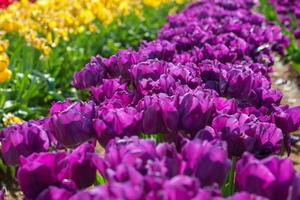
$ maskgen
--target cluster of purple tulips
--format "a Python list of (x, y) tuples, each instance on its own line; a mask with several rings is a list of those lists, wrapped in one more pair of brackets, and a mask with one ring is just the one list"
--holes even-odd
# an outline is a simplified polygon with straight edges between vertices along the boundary
[[(291, 108), (280, 104), (282, 93), (272, 89), (270, 75), (274, 61), (272, 52), (285, 53), (285, 49), (289, 44), (288, 38), (281, 33), (281, 29), (252, 10), (256, 3), (252, 0), (202, 0), (189, 6), (179, 14), (169, 17), (168, 22), (161, 30), (156, 41), (143, 43), (138, 50), (124, 50), (109, 58), (96, 56), (79, 72), (75, 74), (73, 84), (77, 89), (88, 91), (92, 98), (87, 102), (73, 102), (69, 100), (52, 104), (49, 117), (10, 127), (2, 131), (1, 138), (3, 160), (6, 164), (18, 167), (17, 177), (21, 189), (26, 199), (53, 200), (76, 199), (179, 200), (222, 200), (261, 200), (265, 199), (278, 200), (300, 200), (300, 174), (294, 171), (292, 162), (288, 159), (278, 157), (285, 152), (290, 153), (291, 145), (290, 134), (300, 127), (300, 107)], [(100, 185), (95, 184), (100, 176), (105, 181)]]
[(300, 38), (300, 1), (296, 0), (270, 0), (270, 2), (274, 8), (278, 16), (280, 23), (286, 27), (288, 31), (292, 31), (294, 34), (295, 38), (299, 40)]

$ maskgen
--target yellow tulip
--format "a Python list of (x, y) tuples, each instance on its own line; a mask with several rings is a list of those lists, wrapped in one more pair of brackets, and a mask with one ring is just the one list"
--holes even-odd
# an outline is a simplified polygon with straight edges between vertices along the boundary
[(158, 8), (160, 6), (161, 2), (160, 0), (153, 0), (155, 1), (151, 0), (144, 0), (144, 4), (151, 7)]
[(0, 54), (4, 53), (8, 47), (8, 41), (0, 41)]
[(8, 69), (3, 70), (5, 71), (0, 72), (0, 84), (2, 84), (11, 78), (12, 74), (10, 70)]
[(45, 56), (49, 56), (50, 55), (52, 51), (50, 47), (46, 46), (45, 45), (42, 49), (41, 47), (42, 52)]
[(94, 24), (90, 24), (88, 28), (88, 30), (92, 33), (98, 32), (99, 31), (97, 26)]
[(9, 64), (9, 60), (8, 56), (4, 53), (0, 54), (0, 72), (2, 72), (7, 69), (7, 68)]
[(178, 4), (182, 4), (186, 2), (188, 0), (176, 0), (177, 5)]

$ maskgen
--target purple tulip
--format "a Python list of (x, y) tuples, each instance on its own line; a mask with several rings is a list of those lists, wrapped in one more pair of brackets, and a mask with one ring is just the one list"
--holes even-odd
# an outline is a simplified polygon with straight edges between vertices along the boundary
[(16, 125), (3, 130), (1, 133), (3, 138), (1, 142), (2, 144), (2, 152), (4, 160), (7, 165), (19, 165), (19, 156), (23, 156), (27, 157), (33, 153), (45, 152), (49, 150), (50, 146), (50, 140), (48, 134), (44, 128), (31, 122), (27, 122), (21, 125)]
[(280, 153), (283, 140), (283, 136), (282, 131), (278, 128), (277, 128), (275, 124), (267, 123), (259, 123), (255, 128), (255, 129), (254, 133), (256, 138), (256, 142), (254, 146), (254, 153), (258, 156), (267, 156), (271, 154), (278, 154)]
[(279, 15), (278, 17), (281, 24), (283, 24), (285, 27), (290, 28), (292, 21), (291, 17), (289, 16), (283, 15)]
[(55, 185), (57, 182), (57, 162), (66, 155), (63, 153), (54, 154), (52, 153), (39, 153), (41, 154), (35, 153), (26, 158), (21, 158), (20, 162), (20, 166), (18, 170), (17, 176), (20, 187), (26, 198), (35, 198), (45, 189), (52, 185)]
[(83, 144), (69, 154), (60, 152), (56, 153), (35, 153), (26, 158), (21, 158), (20, 162), (21, 162), (18, 172), (18, 179), (21, 189), (27, 198), (36, 198), (43, 190), (45, 194), (40, 195), (46, 197), (51, 196), (53, 192), (47, 187), (54, 186), (61, 186), (65, 187), (60, 190), (61, 194), (56, 194), (64, 196), (69, 194), (62, 189), (65, 189), (72, 191), (76, 190), (77, 188), (81, 189), (89, 186), (94, 183), (96, 176), (96, 167), (92, 159), (92, 155), (94, 152), (94, 147), (90, 144)]
[(238, 108), (236, 107), (238, 107), (237, 102), (235, 99), (229, 99), (218, 97), (220, 98), (215, 98), (214, 101), (216, 107), (216, 111), (221, 114), (221, 113), (224, 114), (232, 114), (236, 113)]
[[(226, 147), (225, 143), (219, 142), (215, 144), (209, 143), (211, 142), (198, 140), (196, 140), (186, 143), (182, 150), (182, 154), (184, 159), (187, 163), (186, 173), (193, 176), (197, 177), (200, 181), (201, 185), (206, 186), (211, 185), (215, 183), (222, 185), (226, 179), (230, 166), (230, 161), (227, 154)], [(213, 176), (210, 174), (214, 174)]]
[(108, 109), (104, 108), (104, 109), (98, 111), (98, 115), (96, 119), (95, 119), (93, 123), (96, 134), (98, 140), (101, 144), (106, 145), (109, 140), (118, 137), (137, 135), (141, 132), (141, 122), (142, 118), (141, 114), (135, 108), (131, 107), (126, 107), (128, 108)]
[[(147, 59), (146, 58), (145, 56), (141, 56), (138, 52), (133, 51), (130, 49), (126, 50), (122, 50), (118, 52), (115, 56), (113, 56), (105, 62), (109, 71), (114, 71), (110, 73), (113, 74), (120, 74), (124, 80), (126, 80), (130, 79), (130, 73), (129, 71), (133, 65), (143, 61)], [(113, 60), (113, 62), (106, 62), (109, 60)], [(114, 67), (111, 65), (115, 65)], [(118, 71), (118, 73), (115, 72)]]
[(298, 200), (300, 197), (300, 174), (298, 173), (297, 172), (294, 176), (292, 184), (289, 192), (289, 196), (288, 199), (291, 200)]
[(208, 200), (220, 200), (224, 198), (221, 197), (221, 193), (217, 187), (205, 187), (207, 188), (203, 188), (199, 189), (197, 195), (193, 198), (191, 199), (194, 200), (201, 200), (199, 199)]
[(95, 103), (91, 102), (86, 103), (78, 102), (73, 104), (66, 109), (57, 114), (53, 115), (50, 120), (50, 128), (58, 142), (67, 147), (75, 147), (89, 140), (93, 137), (95, 131), (94, 130), (92, 121), (95, 117)]
[(175, 53), (175, 48), (174, 44), (170, 43), (169, 41), (163, 40), (157, 40), (153, 42), (143, 43), (140, 48), (139, 51), (142, 55), (144, 55), (149, 59), (154, 59), (156, 58), (160, 60), (171, 61)]
[(147, 60), (146, 62), (142, 62), (136, 65), (135, 65), (130, 69), (131, 79), (132, 80), (135, 87), (138, 87), (139, 83), (142, 79), (151, 79), (154, 81), (158, 80), (160, 76), (161, 75), (165, 73), (169, 67), (173, 64), (162, 61), (156, 60)]
[(162, 74), (158, 79), (158, 80), (147, 79), (143, 79), (138, 82), (137, 89), (137, 94), (141, 96), (151, 95), (154, 94), (165, 93), (169, 95), (172, 95), (176, 93), (177, 89), (180, 85), (180, 83), (176, 82), (176, 80), (170, 75)]
[[(300, 38), (300, 29), (298, 28), (297, 28), (294, 33), (294, 37), (299, 40)], [(299, 15), (300, 17), (300, 13), (299, 11)]]
[(166, 176), (170, 178), (175, 176), (179, 174), (182, 174), (185, 166), (185, 164), (181, 155), (177, 153), (176, 148), (174, 144), (163, 143), (159, 143), (156, 148), (156, 152), (159, 158), (159, 159), (163, 161), (163, 164), (166, 168), (168, 172), (167, 172)]
[(79, 189), (85, 188), (90, 186), (95, 182), (96, 176), (96, 168), (92, 160), (92, 158), (90, 154), (94, 153), (94, 147), (90, 144), (83, 144), (73, 151), (73, 152), (62, 159), (57, 163), (59, 171), (58, 176), (58, 181), (61, 182), (66, 179), (69, 179), (73, 181)]
[(261, 89), (256, 92), (258, 100), (258, 104), (261, 104), (267, 107), (270, 107), (274, 104), (279, 105), (281, 100), (283, 96), (283, 95), (280, 91), (276, 90), (266, 89)]
[(113, 194), (112, 196), (116, 199), (121, 199), (136, 200), (143, 199), (144, 193), (144, 192), (141, 186), (132, 184), (131, 182), (125, 183), (121, 183), (115, 182), (111, 184), (109, 188), (112, 194)]
[(179, 107), (180, 121), (181, 128), (188, 133), (194, 134), (198, 131), (203, 128), (210, 123), (213, 114), (215, 109), (213, 103), (207, 98), (203, 98), (189, 94), (185, 94), (181, 99)]
[(151, 193), (148, 195), (147, 199), (151, 200), (160, 199), (167, 199), (174, 200), (178, 199), (187, 200), (191, 199), (197, 195), (199, 188), (199, 183), (197, 179), (186, 176), (180, 175), (182, 176), (177, 176), (165, 182), (162, 189), (159, 191)]
[(256, 140), (254, 135), (248, 134), (248, 132), (250, 129), (251, 124), (252, 120), (247, 115), (243, 114), (237, 114), (233, 115), (220, 115), (214, 118), (213, 122), (212, 123), (212, 127), (216, 132), (220, 132), (221, 138), (227, 142), (228, 146), (228, 151), (230, 155), (239, 156), (240, 156), (246, 151), (252, 151)]
[(277, 157), (272, 156), (264, 159), (260, 161), (254, 158), (251, 154), (245, 153), (241, 160), (237, 162), (236, 171), (236, 186), (238, 190), (242, 190), (259, 195), (266, 197), (270, 199), (275, 200), (287, 199), (289, 188), (293, 181), (294, 171), (293, 166), (291, 161), (287, 159), (281, 159)]
[(299, 21), (300, 18), (300, 6), (299, 2), (295, 2), (294, 12), (295, 16)]
[(118, 91), (116, 91), (110, 99), (106, 99), (102, 102), (100, 106), (103, 108), (121, 108), (128, 107), (135, 104), (137, 100), (133, 93), (122, 90)]
[(195, 137), (196, 138), (201, 140), (205, 140), (210, 141), (217, 140), (221, 138), (221, 135), (220, 134), (215, 132), (215, 131), (212, 127), (208, 126), (205, 127), (205, 128), (198, 131)]
[[(107, 145), (104, 160), (107, 164), (108, 167), (112, 169), (116, 169), (119, 165), (123, 163), (131, 166), (138, 170), (141, 174), (146, 174), (147, 172), (146, 166), (148, 161), (153, 160), (157, 157), (154, 141), (150, 140), (141, 140), (136, 137), (128, 138), (113, 140)], [(103, 175), (106, 172), (102, 172)]]
[(284, 134), (287, 134), (295, 131), (298, 130), (298, 129), (300, 125), (300, 116), (299, 114), (300, 110), (300, 106), (297, 107), (289, 108), (285, 110), (278, 108), (278, 112), (274, 113), (273, 120), (276, 125), (282, 130)]
[(184, 65), (179, 64), (170, 66), (168, 73), (168, 75), (172, 76), (177, 83), (187, 85), (188, 87), (193, 89), (199, 86), (201, 83), (200, 73), (199, 69), (196, 64), (190, 63), (188, 63)]
[(57, 102), (53, 103), (50, 110), (50, 114), (53, 115), (57, 114), (68, 108), (68, 107), (72, 105), (72, 101), (69, 99), (65, 100), (67, 101), (61, 102)]
[(80, 192), (72, 197), (71, 199), (83, 199), (81, 198), (88, 199), (92, 198), (109, 199), (129, 199), (127, 200), (143, 199), (145, 192), (143, 188), (144, 180), (143, 176), (131, 166), (124, 164), (122, 164), (117, 167), (115, 171), (109, 170), (109, 175), (110, 179), (107, 185), (94, 188), (91, 192)]
[(169, 97), (165, 95), (159, 94), (160, 95), (145, 96), (143, 100), (140, 102), (139, 109), (144, 111), (143, 112), (143, 131), (147, 134), (160, 133), (164, 134), (165, 133), (171, 133), (177, 130), (178, 126), (179, 118), (179, 114), (177, 109), (177, 105), (176, 101)]
[(107, 70), (105, 68), (103, 62), (103, 58), (99, 57), (101, 56), (97, 56), (92, 58), (90, 63), (89, 63), (79, 72), (75, 73), (74, 78), (72, 83), (73, 85), (74, 86), (79, 89), (85, 89), (89, 88), (93, 86), (97, 86), (97, 85), (102, 83), (102, 79), (106, 77)]
[(224, 84), (222, 81), (220, 85), (222, 93), (227, 96), (232, 97), (239, 99), (245, 99), (249, 98), (250, 95), (255, 86), (255, 81), (256, 81), (252, 71), (243, 71), (236, 69), (234, 69), (229, 71), (227, 76), (224, 81)]
[(97, 87), (92, 87), (91, 90), (92, 98), (95, 102), (99, 104), (105, 100), (107, 97), (108, 99), (112, 98), (117, 91), (126, 91), (127, 89), (125, 84), (121, 84), (120, 79), (118, 78), (116, 79), (103, 79), (103, 84)]

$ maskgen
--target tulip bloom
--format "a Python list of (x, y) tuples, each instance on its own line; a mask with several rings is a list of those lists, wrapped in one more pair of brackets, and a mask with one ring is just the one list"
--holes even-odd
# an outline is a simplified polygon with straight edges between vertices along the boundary
[(18, 165), (20, 156), (24, 156), (26, 157), (34, 153), (45, 152), (49, 150), (50, 146), (50, 140), (49, 136), (47, 132), (43, 127), (31, 122), (27, 122), (20, 125), (16, 125), (8, 128), (2, 131), (1, 134), (2, 140), (1, 138), (2, 146), (2, 152), (4, 160), (7, 165)]
[(71, 105), (64, 110), (58, 113), (53, 115), (50, 119), (50, 128), (58, 142), (63, 145), (67, 147), (75, 147), (91, 139), (94, 135), (94, 130), (92, 121), (95, 117), (96, 112), (95, 109), (95, 104), (92, 102), (85, 103), (79, 102)]
[[(55, 153), (35, 153), (26, 158), (22, 157), (20, 161), (20, 166), (17, 173), (17, 176), (20, 187), (26, 198), (47, 197), (54, 195), (62, 195), (62, 197), (71, 195), (67, 191), (49, 187), (54, 186), (60, 186), (71, 191), (78, 189), (82, 189), (91, 186), (94, 182), (96, 178), (96, 166), (95, 166), (91, 156), (94, 152), (94, 147), (90, 144), (83, 144), (70, 153), (61, 152)], [(52, 193), (56, 190), (58, 193), (54, 194)]]
[(65, 179), (69, 179), (73, 181), (76, 185), (78, 189), (80, 189), (88, 187), (91, 185), (95, 182), (96, 174), (96, 168), (93, 163), (90, 154), (94, 153), (94, 147), (90, 144), (83, 144), (73, 151), (73, 152), (57, 162), (59, 171), (57, 177), (58, 175), (58, 181), (62, 183)]
[(41, 192), (48, 187), (57, 183), (57, 161), (66, 155), (63, 153), (56, 154), (48, 153), (43, 153), (37, 154), (35, 153), (27, 158), (21, 160), (21, 164), (17, 174), (19, 184), (22, 191), (27, 198), (36, 198), (39, 194)]
[(75, 73), (74, 78), (72, 83), (76, 88), (81, 89), (85, 89), (89, 88), (93, 86), (97, 86), (97, 85), (102, 83), (102, 79), (105, 78), (107, 71), (104, 67), (103, 60), (100, 56), (97, 56), (92, 58), (90, 63), (85, 66), (80, 72)]
[(111, 139), (117, 137), (122, 137), (127, 136), (138, 135), (141, 131), (141, 114), (135, 108), (131, 107), (126, 108), (112, 109), (108, 108), (104, 108), (98, 111), (98, 116), (93, 122), (94, 127), (98, 141), (105, 146), (109, 141)]
[(185, 94), (182, 98), (179, 104), (180, 125), (182, 129), (188, 133), (195, 134), (195, 133), (209, 124), (215, 111), (215, 109), (213, 103), (207, 98), (200, 97), (189, 94)]
[(275, 200), (287, 199), (289, 188), (292, 183), (294, 175), (294, 171), (292, 162), (286, 158), (287, 159), (281, 159), (277, 157), (272, 156), (264, 159), (260, 161), (256, 159), (250, 154), (244, 154), (241, 160), (237, 162), (236, 171), (236, 186), (238, 190), (242, 190), (259, 195), (266, 197), (270, 199)]
[[(186, 174), (194, 176), (199, 179), (200, 183), (204, 186), (208, 186), (216, 183), (221, 185), (225, 182), (228, 172), (230, 168), (230, 161), (227, 154), (226, 147), (224, 143), (220, 142), (216, 144), (212, 144), (207, 141), (202, 141), (197, 139), (186, 143), (182, 150), (182, 154), (183, 158), (187, 163)], [(213, 176), (210, 174), (214, 174)]]

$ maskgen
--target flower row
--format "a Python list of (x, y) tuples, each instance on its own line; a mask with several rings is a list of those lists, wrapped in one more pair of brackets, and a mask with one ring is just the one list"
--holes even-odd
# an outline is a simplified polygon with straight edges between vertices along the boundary
[(286, 1), (270, 0), (270, 2), (274, 8), (277, 14), (278, 14), (278, 18), (280, 22), (283, 26), (287, 28), (287, 30), (292, 32), (294, 35), (296, 39), (300, 39), (300, 28), (299, 30), (300, 22), (300, 2), (298, 1)]
[[(195, 199), (211, 199), (222, 200), (220, 188), (224, 183), (229, 172), (231, 162), (227, 154), (225, 143), (218, 141), (213, 143), (197, 139), (190, 141), (185, 139), (178, 152), (174, 144), (164, 143), (156, 145), (153, 140), (141, 140), (136, 137), (116, 139), (110, 141), (105, 150), (105, 155), (100, 156), (96, 153), (94, 144), (90, 143), (83, 144), (70, 153), (62, 152), (33, 154), (26, 158), (22, 158), (20, 167), (17, 174), (20, 186), (26, 197), (30, 199), (74, 199), (126, 199), (130, 200), (149, 199)], [(253, 199), (257, 200), (268, 199), (288, 199), (295, 200), (299, 199), (300, 174), (296, 173), (290, 160), (272, 156), (259, 161), (251, 155), (246, 153), (237, 163), (235, 180), (238, 193), (225, 199), (232, 200)], [(94, 185), (97, 173), (102, 175), (108, 183), (97, 187), (89, 191), (79, 190)]]
[(0, 29), (5, 31), (8, 33), (17, 33), (24, 37), (27, 42), (47, 56), (51, 53), (51, 50), (59, 44), (60, 40), (69, 40), (69, 36), (73, 34), (78, 34), (85, 31), (98, 32), (98, 28), (96, 20), (100, 21), (104, 25), (110, 24), (115, 19), (131, 13), (136, 13), (137, 15), (141, 15), (141, 7), (146, 5), (147, 6), (160, 7), (162, 4), (174, 2), (173, 0), (163, 0), (145, 1), (141, 0), (137, 1), (123, 0), (114, 0), (110, 1), (102, 0), (91, 1), (81, 0), (74, 0), (70, 1), (66, 0), (57, 0), (53, 1), (39, 1), (32, 3), (29, 1), (16, 1), (5, 10), (0, 12)]

